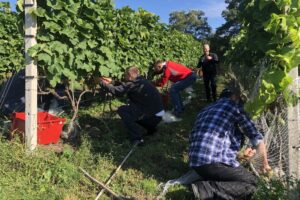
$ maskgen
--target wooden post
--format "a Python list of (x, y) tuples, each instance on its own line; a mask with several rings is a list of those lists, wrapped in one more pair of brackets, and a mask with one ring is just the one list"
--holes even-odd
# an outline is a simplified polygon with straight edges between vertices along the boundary
[[(288, 114), (287, 118), (288, 124), (289, 150), (288, 156), (289, 164), (289, 175), (292, 176), (297, 179), (300, 179), (300, 142), (299, 111), (299, 103), (296, 104), (296, 105), (288, 107)], [(290, 87), (290, 88), (295, 94), (299, 95), (298, 73), (298, 69), (296, 66), (290, 73), (289, 75), (293, 78), (293, 82)]]
[(25, 111), (26, 115), (25, 122), (25, 135), (26, 149), (30, 151), (34, 150), (37, 145), (37, 68), (36, 61), (32, 59), (28, 54), (28, 49), (36, 44), (37, 21), (36, 16), (29, 14), (30, 10), (37, 8), (37, 0), (24, 0), (25, 18), (25, 64), (26, 68), (25, 73)]

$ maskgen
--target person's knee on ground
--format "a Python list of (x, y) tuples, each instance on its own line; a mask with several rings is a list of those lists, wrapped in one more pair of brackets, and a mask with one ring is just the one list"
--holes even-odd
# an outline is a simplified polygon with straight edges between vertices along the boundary
[(147, 135), (152, 135), (157, 132), (157, 125), (162, 121), (162, 117), (154, 116), (148, 116), (150, 117), (146, 117), (136, 122), (139, 124), (139, 125), (146, 129), (147, 133)]
[(158, 124), (162, 121), (162, 117), (157, 117), (156, 115), (153, 119), (153, 124), (152, 128), (148, 129), (147, 132), (148, 135), (152, 135), (157, 132), (157, 128)]
[(120, 106), (117, 111), (127, 129), (130, 139), (131, 143), (136, 144), (144, 143), (143, 139), (142, 139), (138, 124), (137, 123), (137, 118), (136, 120), (134, 116), (131, 115), (133, 114), (128, 111), (130, 111), (130, 107), (126, 105), (122, 106)]

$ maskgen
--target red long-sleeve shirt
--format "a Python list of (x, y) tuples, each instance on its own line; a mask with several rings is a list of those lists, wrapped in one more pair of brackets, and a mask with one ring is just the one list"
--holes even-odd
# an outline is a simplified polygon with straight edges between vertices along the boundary
[(156, 83), (156, 85), (161, 87), (165, 85), (167, 82), (169, 80), (175, 83), (176, 82), (184, 79), (193, 72), (192, 71), (192, 70), (183, 65), (170, 61), (169, 60), (166, 64), (162, 77)]

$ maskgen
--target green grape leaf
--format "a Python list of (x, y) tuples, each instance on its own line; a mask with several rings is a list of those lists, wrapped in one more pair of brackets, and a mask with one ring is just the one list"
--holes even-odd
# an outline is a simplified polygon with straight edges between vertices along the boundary
[(43, 61), (47, 64), (51, 64), (51, 56), (48, 54), (44, 53), (40, 53), (39, 55), (38, 53), (38, 59), (39, 61)]

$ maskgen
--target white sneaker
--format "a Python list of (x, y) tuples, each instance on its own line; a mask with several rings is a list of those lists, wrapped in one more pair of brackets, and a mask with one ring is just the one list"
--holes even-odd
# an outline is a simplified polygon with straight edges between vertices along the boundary
[(162, 118), (162, 119), (165, 123), (169, 123), (181, 121), (182, 119), (177, 117), (173, 114), (171, 113), (173, 112), (167, 111), (166, 111)]

